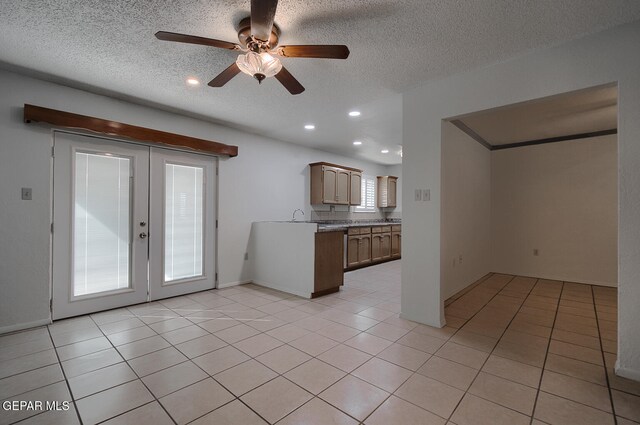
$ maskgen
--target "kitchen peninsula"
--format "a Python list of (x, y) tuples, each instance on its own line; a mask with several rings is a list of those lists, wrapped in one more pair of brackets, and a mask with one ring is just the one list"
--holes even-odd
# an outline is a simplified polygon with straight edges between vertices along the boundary
[(344, 271), (400, 258), (400, 221), (378, 221), (360, 222), (253, 222), (251, 243), (249, 253), (252, 259), (254, 283), (267, 287), (307, 298), (314, 298), (338, 291), (343, 282)]

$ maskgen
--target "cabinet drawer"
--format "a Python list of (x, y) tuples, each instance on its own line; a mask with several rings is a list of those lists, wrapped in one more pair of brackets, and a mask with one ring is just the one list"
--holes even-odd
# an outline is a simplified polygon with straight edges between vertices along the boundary
[(349, 227), (347, 233), (349, 235), (359, 235), (360, 233), (360, 229), (356, 227)]
[(391, 231), (394, 232), (401, 232), (401, 227), (403, 226), (399, 225), (395, 225), (391, 226)]
[(371, 233), (387, 233), (391, 232), (391, 226), (377, 226), (371, 228)]
[(360, 227), (359, 230), (360, 230), (360, 234), (370, 234), (372, 230), (372, 228), (370, 227)]

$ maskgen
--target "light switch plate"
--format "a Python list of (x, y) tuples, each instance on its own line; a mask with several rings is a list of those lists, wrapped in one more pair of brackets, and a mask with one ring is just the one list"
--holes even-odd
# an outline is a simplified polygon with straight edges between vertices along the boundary
[(425, 201), (430, 201), (430, 189), (424, 189), (422, 192), (422, 200)]
[(30, 188), (22, 188), (21, 191), (21, 199), (24, 200), (32, 200), (32, 189)]
[(422, 200), (422, 191), (420, 189), (416, 189), (415, 192), (415, 201), (418, 202)]

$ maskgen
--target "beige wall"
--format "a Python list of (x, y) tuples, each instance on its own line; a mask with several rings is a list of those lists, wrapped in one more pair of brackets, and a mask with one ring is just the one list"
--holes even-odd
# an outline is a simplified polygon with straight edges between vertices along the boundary
[(618, 261), (618, 355), (616, 374), (640, 381), (640, 336), (637, 329), (640, 318), (640, 205), (640, 86), (640, 55), (631, 54), (640, 44), (640, 21), (546, 49), (539, 49), (509, 60), (427, 83), (403, 93), (403, 190), (406, 195), (421, 187), (431, 189), (431, 202), (416, 202), (409, 195), (403, 198), (403, 248), (401, 317), (434, 326), (445, 325), (440, 265), (441, 165), (442, 120), (478, 111), (615, 82), (619, 85), (618, 112), (618, 174), (619, 178), (618, 237), (619, 256)]
[[(492, 271), (506, 273), (613, 286), (617, 286), (617, 228), (618, 224), (617, 171), (617, 136), (602, 137), (504, 150), (492, 152), (491, 195), (492, 221)], [(534, 248), (539, 250), (539, 256), (532, 255)]]
[(441, 214), (441, 274), (442, 296), (446, 299), (491, 271), (491, 230), (489, 225), (491, 217), (491, 152), (450, 123), (443, 120), (442, 127), (442, 164), (441, 191), (442, 195)]

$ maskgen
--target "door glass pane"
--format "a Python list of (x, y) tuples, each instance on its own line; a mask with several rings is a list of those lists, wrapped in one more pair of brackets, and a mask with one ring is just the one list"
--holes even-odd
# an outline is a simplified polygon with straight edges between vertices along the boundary
[(164, 245), (165, 255), (164, 268), (165, 282), (194, 277), (203, 276), (203, 231), (204, 207), (203, 201), (204, 169), (199, 167), (165, 164), (165, 238)]
[(96, 154), (75, 152), (75, 176), (73, 250), (74, 266), (73, 292), (75, 296), (91, 294), (130, 287), (130, 175), (131, 159), (104, 154)]

